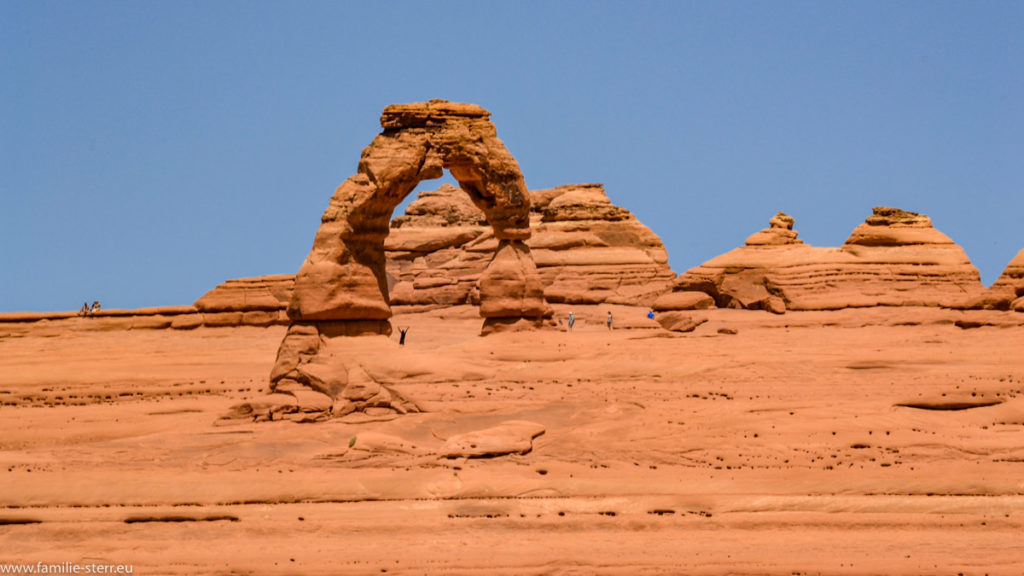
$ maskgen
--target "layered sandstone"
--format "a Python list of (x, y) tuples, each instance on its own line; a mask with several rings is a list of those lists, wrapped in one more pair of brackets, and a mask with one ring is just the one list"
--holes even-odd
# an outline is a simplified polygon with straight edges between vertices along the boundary
[[(486, 110), (477, 106), (437, 100), (418, 104), (389, 106), (383, 112), (380, 123), (384, 129), (363, 152), (357, 172), (338, 188), (323, 216), (311, 252), (296, 277), (294, 289), (287, 314), (296, 322), (379, 320), (385, 325), (390, 313), (384, 246), (393, 210), (421, 180), (439, 178), (447, 168), (481, 211), (496, 238), (515, 245), (519, 252), (529, 255), (523, 241), (529, 238), (529, 196), (517, 163), (500, 140)], [(496, 304), (486, 307), (486, 318), (538, 317), (547, 308), (542, 295), (524, 288), (518, 301), (503, 299), (504, 306)], [(536, 272), (524, 263), (518, 274), (524, 278)]]
[(295, 276), (291, 274), (272, 275), (248, 278), (230, 279), (204, 294), (192, 305), (201, 312), (241, 312), (263, 310), (285, 310), (292, 294)]
[(934, 227), (927, 216), (892, 208), (881, 207), (856, 228), (841, 248), (812, 247), (797, 240), (790, 219), (775, 217), (771, 226), (748, 239), (747, 245), (715, 258), (680, 275), (672, 295), (666, 295), (655, 304), (658, 309), (683, 309), (673, 301), (681, 299), (680, 293), (701, 292), (710, 295), (719, 307), (758, 309), (780, 312), (787, 310), (828, 310), (857, 307), (884, 306), (958, 306), (965, 298), (976, 297), (984, 292), (978, 272), (961, 248)]
[(988, 300), (993, 303), (992, 308), (1001, 309), (1010, 309), (1024, 312), (1024, 249), (1022, 249), (1011, 261), (997, 280), (991, 287), (988, 294)]
[(534, 235), (529, 242), (545, 285), (545, 296), (552, 302), (587, 304), (605, 303), (650, 306), (659, 295), (669, 290), (675, 275), (669, 267), (667, 253), (659, 237), (627, 210), (611, 203), (601, 184), (582, 184), (532, 192), (534, 215)]
[[(106, 309), (84, 315), (74, 312), (14, 313), (0, 313), (0, 325), (14, 333), (45, 326), (57, 331), (84, 332), (112, 332), (136, 330), (161, 330), (165, 329), (188, 330), (204, 327), (218, 328), (223, 327), (263, 327), (289, 323), (283, 310), (259, 310), (253, 309), (229, 311), (201, 311), (194, 306), (162, 306), (133, 309)], [(6, 330), (0, 330), (1, 338)]]
[(792, 217), (780, 211), (773, 217), (769, 220), (769, 228), (762, 230), (747, 238), (745, 242), (746, 246), (767, 246), (798, 244), (803, 244), (803, 241), (798, 239), (798, 233), (793, 229), (795, 221)]
[[(658, 296), (669, 290), (676, 277), (667, 264), (667, 253), (659, 238), (626, 209), (612, 204), (600, 184), (582, 184), (530, 191), (532, 236), (527, 242), (547, 301), (571, 304), (594, 304), (605, 303), (650, 306)], [(423, 308), (481, 304), (479, 284), (483, 273), (497, 257), (494, 274), (511, 274), (536, 290), (535, 280), (519, 273), (529, 262), (520, 263), (516, 249), (498, 250), (499, 245), (482, 212), (462, 189), (446, 184), (436, 190), (423, 192), (408, 206), (404, 214), (394, 218), (384, 244), (390, 305)], [(274, 275), (228, 280), (202, 296), (193, 306), (205, 313), (225, 313), (279, 310), (286, 308), (293, 289), (295, 275)], [(505, 306), (503, 288), (492, 292), (490, 305)], [(512, 269), (501, 261), (506, 259), (515, 260)], [(503, 285), (496, 278), (492, 288)]]
[[(287, 312), (292, 323), (281, 344), (271, 378), (271, 389), (307, 397), (314, 391), (330, 400), (311, 402), (319, 409), (344, 399), (344, 387), (323, 385), (321, 375), (343, 379), (359, 369), (358, 359), (352, 355), (343, 339), (354, 335), (391, 334), (390, 284), (386, 269), (385, 240), (389, 235), (392, 212), (421, 180), (439, 179), (447, 168), (482, 214), (497, 244), (479, 280), (480, 314), (485, 318), (484, 332), (510, 326), (528, 328), (541, 325), (551, 313), (526, 240), (530, 237), (530, 198), (518, 164), (498, 138), (488, 112), (479, 106), (434, 100), (423, 103), (389, 106), (383, 112), (380, 120), (383, 130), (363, 151), (356, 173), (337, 189), (324, 213), (309, 255), (297, 274)], [(402, 248), (439, 247), (445, 245), (413, 241)]]
[[(254, 424), (261, 414), (306, 419), (315, 413), (289, 413), (301, 402), (309, 409), (328, 404), (319, 392), (263, 396), (270, 358), (286, 328), (84, 333), (52, 326), (0, 338), (0, 536), (5, 560), (31, 566), (63, 561), (132, 563), (135, 574), (175, 576), (218, 574), (461, 574), (764, 574), (1024, 574), (1024, 502), (1020, 490), (1024, 451), (1024, 313), (892, 308), (793, 313), (782, 317), (723, 309), (691, 314), (709, 320), (690, 333), (608, 331), (601, 323), (579, 325), (573, 333), (550, 331), (472, 339), (480, 321), (470, 315), (396, 310), (395, 324), (412, 327), (413, 338), (401, 349), (385, 338), (354, 338), (364, 373), (348, 372), (337, 409), (368, 407), (322, 425)], [(375, 415), (388, 387), (417, 402), (423, 413), (401, 418)], [(270, 405), (246, 421), (219, 421), (227, 405), (245, 402)], [(951, 323), (959, 318), (1013, 322), (1013, 328), (961, 330)]]
[[(668, 290), (675, 277), (667, 263), (667, 253), (659, 238), (625, 209), (611, 203), (600, 184), (581, 184), (531, 191), (531, 238), (527, 241), (542, 282), (545, 297), (549, 302), (586, 304), (609, 303), (649, 306), (659, 294)], [(394, 218), (391, 234), (385, 242), (388, 259), (388, 272), (396, 281), (391, 293), (392, 304), (449, 306), (479, 301), (477, 283), (498, 245), (498, 241), (485, 225), (483, 215), (469, 202), (465, 192), (446, 184), (436, 191), (425, 192), (407, 208), (406, 215)]]
[[(485, 215), (471, 202), (468, 193), (447, 183), (436, 190), (424, 192), (408, 206), (404, 215), (393, 218), (389, 235), (385, 242), (388, 276), (394, 282), (390, 294), (392, 305), (417, 306), (445, 306), (479, 303), (478, 281), (498, 247), (486, 223)], [(485, 245), (476, 241), (483, 237), (493, 240)]]

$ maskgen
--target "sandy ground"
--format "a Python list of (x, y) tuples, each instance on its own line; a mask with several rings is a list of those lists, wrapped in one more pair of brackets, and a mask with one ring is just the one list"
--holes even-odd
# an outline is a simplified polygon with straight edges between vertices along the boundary
[[(94, 332), (80, 329), (82, 320), (0, 326), (0, 563), (131, 563), (135, 574), (959, 574), (1024, 574), (1024, 314), (976, 314), (991, 325), (966, 330), (952, 324), (965, 314), (915, 308), (785, 314), (724, 310), (701, 312), (710, 320), (690, 334), (668, 333), (647, 322), (641, 309), (615, 308), (619, 330), (606, 330), (601, 309), (576, 309), (581, 319), (572, 333), (557, 330), (478, 337), (480, 320), (471, 309), (398, 316), (395, 325), (411, 326), (407, 347), (382, 337), (352, 339), (352, 353), (371, 374), (422, 406), (424, 414), (345, 417), (321, 423), (221, 421), (232, 405), (261, 397), (284, 327)], [(529, 453), (481, 459), (444, 459), (435, 454), (447, 437), (522, 419), (545, 427)]]

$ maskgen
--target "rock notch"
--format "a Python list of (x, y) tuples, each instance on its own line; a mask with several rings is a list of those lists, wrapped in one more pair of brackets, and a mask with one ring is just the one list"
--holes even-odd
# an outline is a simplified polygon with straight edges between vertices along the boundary
[(340, 337), (391, 333), (389, 285), (386, 269), (385, 244), (393, 211), (421, 180), (438, 179), (447, 168), (490, 227), (496, 243), (490, 261), (479, 277), (480, 312), (486, 331), (506, 326), (527, 327), (540, 325), (550, 313), (539, 274), (526, 241), (530, 236), (530, 197), (518, 164), (498, 138), (489, 112), (478, 106), (435, 100), (424, 103), (388, 106), (380, 117), (383, 130), (362, 153), (356, 174), (345, 181), (336, 191), (323, 215), (311, 251), (297, 274), (287, 312), (291, 325), (283, 340), (271, 378), (271, 390), (301, 387), (324, 390), (319, 374), (347, 374), (351, 360), (333, 352), (345, 348), (330, 342)]
[(1022, 249), (1011, 261), (997, 280), (991, 287), (985, 297), (986, 307), (998, 309), (1010, 309), (1024, 313), (1024, 249)]

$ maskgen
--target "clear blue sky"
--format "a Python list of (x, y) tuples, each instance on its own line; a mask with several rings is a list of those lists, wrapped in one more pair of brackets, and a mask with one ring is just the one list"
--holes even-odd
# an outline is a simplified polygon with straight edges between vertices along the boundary
[(83, 300), (100, 299), (107, 308), (188, 304), (226, 278), (297, 271), (309, 249), (323, 209), (336, 186), (354, 172), (361, 151), (379, 131), (379, 113), (387, 104), (438, 99), (477, 103), (492, 111), (499, 134), (519, 162), (530, 188), (603, 181), (612, 200), (630, 210), (662, 237), (677, 273), (737, 246), (780, 209), (793, 215), (802, 238), (813, 245), (836, 246), (879, 204), (926, 213), (965, 250), (990, 284), (1024, 243), (1024, 2), (290, 2), (252, 1), (94, 2), (0, 1), (0, 311), (77, 309)]

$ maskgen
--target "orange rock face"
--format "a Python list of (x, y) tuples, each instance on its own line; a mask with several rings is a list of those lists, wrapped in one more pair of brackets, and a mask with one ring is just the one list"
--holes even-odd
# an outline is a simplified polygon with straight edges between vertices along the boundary
[[(295, 321), (356, 320), (386, 320), (390, 315), (384, 243), (393, 209), (414, 189), (418, 181), (440, 177), (446, 167), (459, 182), (475, 206), (482, 211), (496, 238), (519, 244), (524, 255), (530, 254), (523, 241), (529, 237), (529, 197), (517, 163), (498, 138), (488, 112), (477, 106), (433, 101), (426, 103), (386, 107), (380, 122), (384, 130), (363, 152), (357, 173), (338, 188), (325, 212), (310, 254), (297, 275), (288, 314)], [(493, 307), (488, 310), (506, 317), (522, 317), (544, 308), (543, 298), (523, 303), (522, 310)]]
[[(531, 191), (531, 238), (526, 241), (547, 301), (570, 304), (605, 303), (650, 306), (657, 296), (669, 290), (676, 277), (667, 264), (667, 253), (659, 238), (627, 210), (612, 204), (599, 184), (583, 184)], [(414, 306), (420, 309), (481, 303), (479, 283), (482, 275), (495, 258), (499, 244), (483, 213), (460, 188), (444, 184), (438, 190), (422, 192), (403, 214), (394, 218), (384, 245), (391, 306)], [(291, 296), (295, 275), (279, 275), (229, 280), (203, 296), (194, 305), (202, 311), (221, 312), (284, 309)], [(520, 298), (493, 288), (489, 308), (509, 305), (501, 300)], [(537, 302), (534, 274), (523, 275), (523, 287), (534, 291), (531, 301)], [(485, 317), (495, 310), (483, 310)], [(528, 268), (532, 265), (525, 261), (521, 265)]]
[(478, 281), (494, 255), (498, 245), (493, 233), (487, 226), (484, 214), (471, 201), (465, 192), (450, 185), (444, 185), (437, 190), (423, 193), (408, 206), (405, 214), (393, 219), (391, 232), (386, 241), (387, 271), (394, 284), (390, 293), (392, 305), (417, 306), (447, 306), (479, 302)]
[[(481, 310), (489, 329), (508, 324), (537, 323), (550, 313), (530, 250), (524, 241), (530, 237), (530, 198), (517, 163), (499, 139), (487, 111), (477, 106), (436, 100), (424, 103), (386, 107), (381, 118), (382, 131), (363, 152), (356, 174), (339, 186), (322, 217), (310, 254), (296, 276), (287, 312), (293, 324), (284, 338), (272, 376), (272, 390), (289, 391), (311, 389), (333, 401), (344, 387), (325, 384), (324, 377), (337, 378), (360, 368), (337, 339), (360, 334), (391, 334), (390, 284), (386, 269), (385, 240), (389, 235), (392, 212), (421, 180), (439, 178), (447, 168), (482, 215), (499, 245), (479, 279)], [(393, 248), (408, 251), (431, 251), (469, 240), (476, 232), (402, 234), (391, 242)], [(324, 399), (312, 399), (309, 404), (322, 411)], [(300, 401), (311, 396), (304, 393), (295, 397)]]
[(231, 279), (219, 285), (202, 296), (192, 305), (201, 312), (240, 312), (260, 310), (284, 310), (293, 293), (294, 275), (272, 275), (252, 278)]
[(769, 221), (770, 227), (759, 232), (747, 238), (745, 245), (750, 246), (777, 245), (802, 244), (803, 242), (797, 239), (798, 234), (793, 229), (794, 223), (794, 219), (790, 216), (780, 211)]
[[(0, 324), (0, 543), (6, 563), (105, 562), (132, 564), (135, 573), (190, 576), (210, 574), (499, 574), (845, 574), (1024, 574), (1024, 501), (1021, 496), (1024, 421), (1024, 313), (913, 307), (789, 313), (783, 316), (718, 308), (676, 315), (681, 333), (654, 324), (628, 329), (618, 323), (647, 310), (616, 311), (616, 330), (606, 330), (599, 314), (610, 306), (576, 306), (578, 317), (591, 307), (596, 323), (578, 323), (572, 332), (549, 330), (480, 337), (475, 310), (395, 311), (394, 324), (412, 328), (405, 346), (379, 336), (344, 340), (360, 361), (344, 372), (310, 371), (336, 398), (308, 388), (266, 396), (264, 381), (286, 326), (83, 332), (72, 327), (103, 317)], [(343, 416), (322, 424), (300, 425), (277, 420), (316, 420), (326, 407)], [(231, 405), (253, 403), (245, 418), (219, 419)], [(953, 324), (960, 319), (994, 325), (966, 330)]]
[[(745, 246), (713, 259), (680, 275), (674, 292), (703, 292), (712, 296), (720, 307), (763, 309), (778, 313), (788, 310), (829, 310), (854, 307), (887, 306), (936, 306), (957, 307), (965, 299), (985, 293), (978, 272), (961, 248), (934, 227), (926, 216), (891, 208), (875, 208), (873, 215), (855, 229), (841, 248), (818, 248), (801, 243), (791, 229), (792, 222), (779, 217), (773, 218), (772, 227), (752, 236)], [(672, 309), (670, 299), (667, 295), (658, 305), (665, 309)]]
[(1024, 249), (1022, 249), (1011, 261), (997, 280), (991, 287), (986, 297), (988, 308), (1003, 309), (1010, 309), (1024, 313)]
[(672, 285), (674, 274), (669, 267), (667, 253), (659, 237), (635, 218), (628, 210), (612, 204), (600, 184), (584, 184), (530, 192), (534, 201), (534, 234), (529, 243), (545, 286), (545, 295), (549, 301), (571, 304), (591, 304), (604, 303), (649, 306)]
[[(667, 265), (667, 254), (659, 238), (625, 209), (611, 204), (600, 184), (583, 184), (531, 191), (531, 238), (527, 241), (542, 282), (546, 301), (561, 303), (611, 303), (649, 306), (657, 296), (670, 288), (675, 276)], [(391, 235), (386, 242), (389, 274), (398, 281), (392, 291), (392, 304), (448, 306), (478, 302), (477, 282), (499, 244), (493, 233), (483, 225), (483, 215), (465, 199), (466, 195), (454, 187), (444, 186), (438, 190), (424, 193), (409, 206), (406, 215), (395, 219)]]

